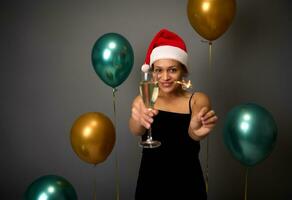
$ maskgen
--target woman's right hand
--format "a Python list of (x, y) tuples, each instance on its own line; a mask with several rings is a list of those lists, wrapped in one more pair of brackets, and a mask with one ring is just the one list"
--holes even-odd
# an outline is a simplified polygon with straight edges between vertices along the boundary
[(131, 117), (142, 126), (148, 130), (153, 122), (153, 117), (158, 114), (158, 110), (145, 107), (145, 104), (144, 104), (142, 99), (141, 96), (138, 96), (135, 100), (132, 105), (132, 108)]

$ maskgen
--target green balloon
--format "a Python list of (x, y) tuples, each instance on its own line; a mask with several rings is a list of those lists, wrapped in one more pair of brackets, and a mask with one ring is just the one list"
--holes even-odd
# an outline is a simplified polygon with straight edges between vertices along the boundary
[(264, 108), (256, 104), (251, 103), (247, 103), (235, 107), (228, 113), (227, 118), (225, 122), (223, 134), (225, 144), (232, 155), (236, 159), (246, 166), (253, 166), (257, 164), (267, 158), (272, 151), (275, 145), (277, 136), (277, 127), (275, 122), (271, 114)]
[(73, 187), (67, 180), (62, 177), (54, 175), (47, 175), (39, 178), (32, 183), (31, 184), (27, 189), (24, 195), (24, 200), (78, 200), (77, 195)]
[(101, 79), (105, 83), (110, 86), (114, 88), (118, 86), (123, 82), (124, 82), (129, 75), (131, 71), (133, 65), (134, 59), (134, 55), (133, 50), (130, 44), (126, 38), (121, 35), (117, 33), (107, 33), (102, 36), (96, 41), (92, 50), (92, 64), (96, 73)]

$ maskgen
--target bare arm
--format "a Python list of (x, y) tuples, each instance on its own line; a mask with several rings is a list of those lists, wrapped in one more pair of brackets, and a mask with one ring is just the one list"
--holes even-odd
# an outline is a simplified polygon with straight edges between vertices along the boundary
[(201, 140), (207, 136), (211, 131), (214, 127), (218, 119), (218, 118), (213, 110), (211, 110), (211, 104), (209, 99), (208, 96), (203, 93), (196, 93), (194, 97), (194, 99), (192, 109), (192, 115), (189, 127), (189, 134), (191, 138), (197, 141)]

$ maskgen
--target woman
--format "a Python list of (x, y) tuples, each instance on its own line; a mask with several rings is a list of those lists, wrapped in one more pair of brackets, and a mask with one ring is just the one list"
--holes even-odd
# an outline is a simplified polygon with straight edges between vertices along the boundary
[(200, 92), (190, 93), (182, 89), (182, 86), (176, 82), (181, 81), (188, 75), (187, 62), (187, 52), (185, 43), (178, 35), (165, 29), (163, 29), (156, 34), (148, 48), (145, 63), (142, 67), (142, 71), (153, 71), (155, 77), (159, 87), (159, 95), (153, 109), (146, 108), (140, 95), (134, 99), (132, 106), (132, 113), (129, 122), (129, 127), (134, 136), (141, 136), (145, 141), (147, 130), (152, 126), (152, 138), (161, 142), (161, 146), (157, 148), (144, 148), (140, 167), (135, 196), (135, 200), (152, 199), (172, 199), (182, 197), (187, 197), (187, 199), (194, 199), (203, 200), (207, 199), (205, 184), (202, 171), (199, 160), (200, 141), (208, 135), (215, 125), (217, 117), (211, 107), (209, 99), (205, 94)]

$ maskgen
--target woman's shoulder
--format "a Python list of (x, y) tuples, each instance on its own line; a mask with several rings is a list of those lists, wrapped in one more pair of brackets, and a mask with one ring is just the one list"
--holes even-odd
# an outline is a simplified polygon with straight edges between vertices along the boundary
[(194, 98), (197, 99), (208, 98), (207, 94), (206, 94), (202, 92), (197, 92), (193, 93)]
[(134, 101), (141, 100), (142, 99), (141, 95), (137, 95), (134, 99)]
[(194, 92), (191, 100), (191, 104), (194, 105), (194, 104), (199, 105), (207, 106), (211, 103), (210, 102), (208, 95), (202, 92), (195, 92), (195, 94)]
[(142, 102), (142, 97), (139, 95), (137, 95), (134, 99), (132, 103), (134, 104)]

